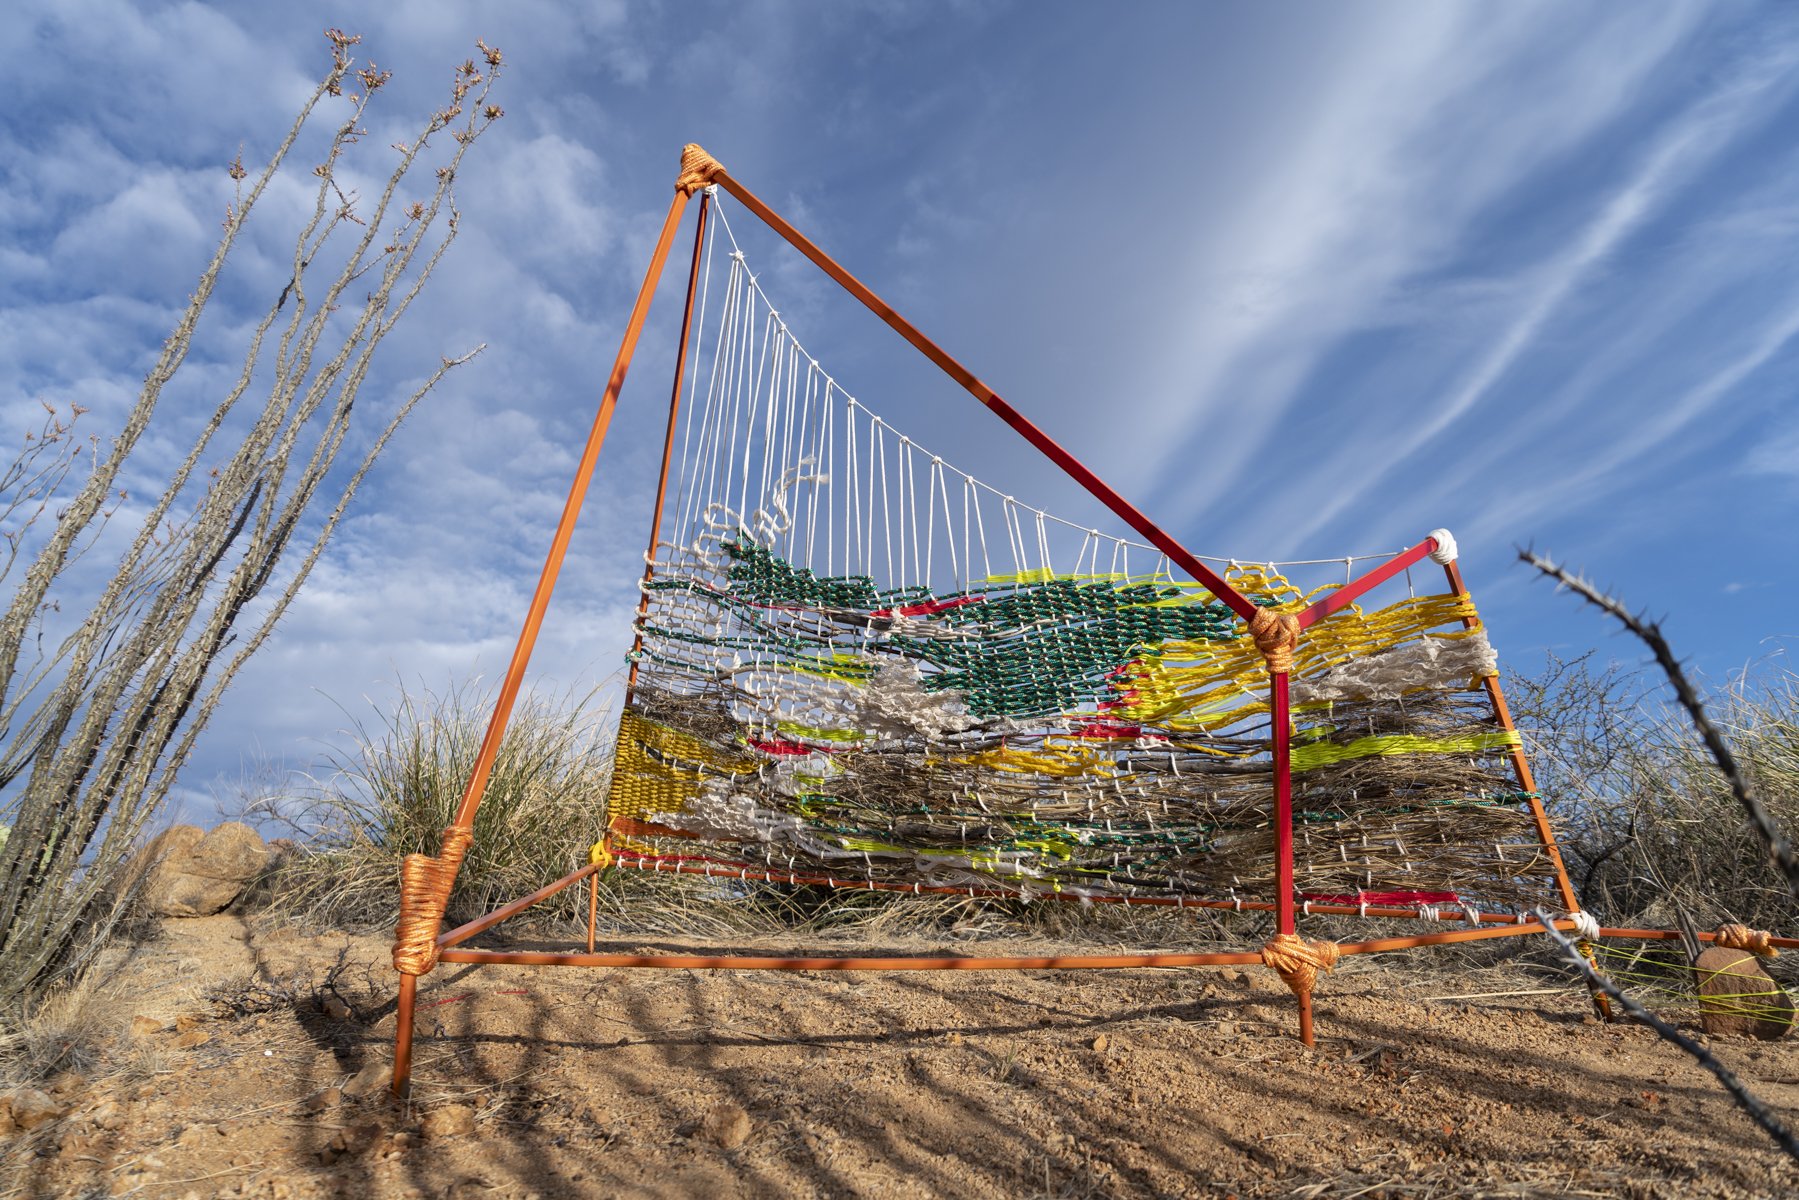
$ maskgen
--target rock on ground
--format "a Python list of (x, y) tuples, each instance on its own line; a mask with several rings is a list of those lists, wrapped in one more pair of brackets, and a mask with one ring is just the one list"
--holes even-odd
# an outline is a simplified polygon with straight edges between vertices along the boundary
[(270, 861), (270, 851), (256, 831), (239, 822), (224, 822), (209, 832), (190, 825), (177, 825), (156, 836), (138, 855), (131, 873), (137, 875), (149, 871), (142, 892), (143, 902), (154, 915), (173, 917), (209, 916), (228, 908)]
[(1743, 950), (1713, 946), (1705, 950), (1694, 963), (1703, 1026), (1708, 1035), (1749, 1035), (1765, 1040), (1778, 1040), (1793, 1028), (1796, 1008), (1791, 997), (1770, 977), (1753, 954)]

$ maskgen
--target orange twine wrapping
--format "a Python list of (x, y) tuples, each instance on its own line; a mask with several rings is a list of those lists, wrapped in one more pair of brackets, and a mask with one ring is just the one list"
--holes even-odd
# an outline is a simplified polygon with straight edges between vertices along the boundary
[(697, 144), (687, 144), (682, 149), (680, 173), (675, 184), (676, 189), (690, 196), (696, 191), (710, 184), (715, 174), (723, 170), (722, 166)]
[(1759, 957), (1770, 958), (1778, 956), (1779, 951), (1772, 943), (1769, 931), (1753, 930), (1741, 924), (1724, 924), (1719, 927), (1714, 936), (1714, 944), (1729, 949), (1743, 950)]
[(1248, 622), (1249, 631), (1272, 673), (1288, 674), (1292, 671), (1294, 653), (1298, 645), (1300, 632), (1298, 618), (1295, 614), (1276, 613), (1266, 608), (1258, 608)]
[(1341, 954), (1338, 944), (1330, 941), (1307, 940), (1295, 934), (1280, 933), (1273, 936), (1260, 950), (1263, 964), (1275, 970), (1296, 995), (1307, 995), (1312, 991), (1320, 971), (1329, 972), (1339, 961)]
[(437, 937), (455, 877), (472, 840), (471, 829), (452, 825), (444, 830), (440, 852), (436, 858), (420, 854), (407, 855), (402, 864), (400, 910), (392, 956), (395, 968), (403, 974), (422, 976), (433, 969), (438, 959)]

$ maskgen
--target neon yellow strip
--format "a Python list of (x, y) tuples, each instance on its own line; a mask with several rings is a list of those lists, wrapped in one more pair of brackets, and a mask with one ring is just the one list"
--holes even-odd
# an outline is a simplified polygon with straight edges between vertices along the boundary
[(845, 743), (862, 741), (864, 734), (850, 729), (833, 729), (808, 726), (793, 722), (777, 721), (776, 726), (777, 730), (791, 737), (817, 741), (845, 742)]
[(1299, 772), (1341, 762), (1370, 757), (1418, 753), (1470, 753), (1513, 748), (1521, 745), (1521, 738), (1512, 731), (1497, 731), (1440, 739), (1433, 739), (1407, 735), (1369, 736), (1346, 744), (1318, 743), (1293, 747), (1291, 753), (1292, 771)]

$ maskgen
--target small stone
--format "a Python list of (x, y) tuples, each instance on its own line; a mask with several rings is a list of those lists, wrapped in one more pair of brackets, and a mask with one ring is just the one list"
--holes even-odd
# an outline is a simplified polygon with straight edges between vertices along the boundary
[(92, 1135), (78, 1130), (70, 1129), (63, 1133), (58, 1141), (57, 1148), (60, 1155), (70, 1158), (91, 1154), (95, 1147), (95, 1140)]
[(472, 1134), (475, 1128), (475, 1110), (468, 1105), (453, 1104), (435, 1109), (425, 1115), (421, 1123), (422, 1132), (426, 1138), (436, 1140)]
[(964, 1044), (966, 1039), (961, 1033), (952, 1031), (946, 1035), (945, 1040), (947, 1044), (958, 1046)]
[(185, 1128), (177, 1135), (176, 1144), (184, 1148), (194, 1148), (210, 1140), (209, 1136), (212, 1132), (208, 1127), (200, 1125), (190, 1125)]
[(316, 1093), (303, 1102), (301, 1108), (302, 1114), (315, 1115), (333, 1108), (342, 1103), (344, 1094), (341, 1088), (329, 1088)]
[(340, 1021), (350, 1018), (352, 1011), (348, 1004), (336, 996), (331, 996), (326, 998), (321, 1006), (325, 1014), (331, 1019)]
[(716, 1105), (701, 1122), (701, 1133), (708, 1140), (726, 1150), (733, 1150), (743, 1145), (748, 1138), (752, 1128), (751, 1118), (744, 1109), (734, 1103), (727, 1102)]
[(189, 1013), (178, 1016), (175, 1021), (175, 1029), (179, 1033), (189, 1032), (202, 1024), (205, 1018), (198, 1014)]
[(29, 1131), (62, 1117), (67, 1110), (66, 1106), (43, 1091), (33, 1088), (22, 1088), (11, 1092), (9, 1105), (10, 1119), (18, 1130)]
[(390, 1068), (382, 1062), (376, 1061), (366, 1065), (341, 1086), (342, 1095), (357, 1099), (365, 1097), (387, 1085), (390, 1079)]
[(1091, 1049), (1097, 1052), (1105, 1052), (1108, 1048), (1110, 1043), (1108, 1034), (1101, 1033), (1093, 1038), (1090, 1043)]
[(1219, 973), (1219, 978), (1224, 982), (1232, 984), (1236, 984), (1242, 982), (1245, 977), (1244, 973), (1234, 968), (1227, 967), (1222, 969)]
[(53, 1095), (66, 1098), (72, 1096), (85, 1088), (87, 1083), (85, 1077), (73, 1072), (66, 1072), (57, 1076), (48, 1086), (49, 1092)]
[(189, 1031), (179, 1034), (174, 1041), (174, 1047), (181, 1049), (193, 1049), (205, 1044), (211, 1040), (211, 1036), (209, 1032), (199, 1029), (190, 1029)]
[(162, 1032), (166, 1026), (162, 1020), (146, 1015), (140, 1014), (133, 1017), (130, 1024), (130, 1032), (134, 1037), (143, 1038), (152, 1036)]
[(85, 1116), (86, 1121), (95, 1128), (104, 1131), (117, 1131), (124, 1123), (124, 1109), (116, 1100), (108, 1098), (101, 1101), (88, 1111)]

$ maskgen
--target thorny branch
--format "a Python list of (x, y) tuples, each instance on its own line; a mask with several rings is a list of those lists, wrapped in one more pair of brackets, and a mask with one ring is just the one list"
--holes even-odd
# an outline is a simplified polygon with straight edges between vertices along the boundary
[(1656, 623), (1630, 612), (1621, 602), (1550, 559), (1527, 548), (1519, 548), (1519, 558), (1615, 618), (1649, 647), (1734, 795), (1754, 826), (1771, 860), (1784, 877), (1791, 895), (1799, 899), (1799, 861), (1792, 847), (1753, 792), (1733, 751), (1708, 715), (1698, 695)]
[(1580, 972), (1590, 989), (1602, 992), (1616, 1002), (1630, 1018), (1648, 1026), (1662, 1038), (1684, 1051), (1709, 1072), (1755, 1122), (1795, 1161), (1799, 1161), (1799, 1141), (1743, 1082), (1707, 1049), (1627, 996), (1589, 963), (1572, 941), (1555, 928), (1550, 915), (1539, 909), (1534, 914), (1571, 964)]

